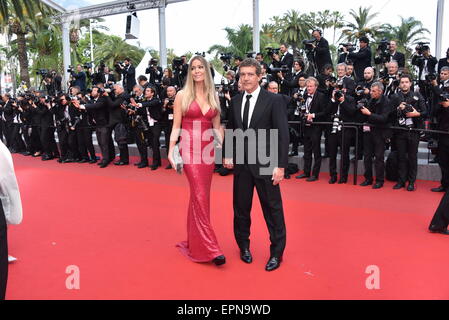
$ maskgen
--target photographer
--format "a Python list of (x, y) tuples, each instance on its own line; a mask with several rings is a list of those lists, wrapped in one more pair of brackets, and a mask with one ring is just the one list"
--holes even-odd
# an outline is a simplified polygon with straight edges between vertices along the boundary
[(371, 49), (369, 46), (369, 39), (366, 37), (362, 37), (359, 39), (360, 45), (360, 50), (357, 52), (348, 52), (348, 47), (343, 47), (343, 52), (348, 53), (347, 58), (353, 61), (356, 79), (356, 81), (360, 81), (363, 77), (365, 68), (371, 67), (371, 58), (372, 56)]
[(31, 134), (30, 139), (32, 156), (37, 157), (41, 156), (43, 152), (42, 144), (40, 139), (41, 133), (41, 115), (37, 111), (37, 105), (38, 99), (35, 97), (30, 97), (28, 101), (30, 106), (29, 110), (31, 118)]
[(148, 87), (143, 88), (139, 85), (135, 85), (133, 91), (133, 97), (130, 98), (130, 103), (127, 112), (131, 119), (131, 130), (134, 136), (141, 159), (139, 163), (133, 164), (140, 169), (148, 167), (148, 154), (147, 149), (149, 145), (150, 141), (149, 136), (149, 125), (146, 110), (142, 106), (142, 102), (144, 99), (144, 92)]
[[(163, 74), (161, 82), (161, 87), (164, 82), (168, 84), (168, 86), (175, 86), (176, 84), (176, 82), (173, 75), (173, 71), (169, 68), (165, 68), (163, 72)], [(159, 87), (159, 91), (160, 93), (160, 89)]]
[(4, 131), (4, 135), (6, 140), (6, 145), (11, 152), (11, 141), (12, 125), (14, 116), (13, 113), (13, 105), (12, 107), (13, 101), (9, 93), (6, 93), (1, 96), (2, 102), (2, 108), (3, 112), (2, 117)]
[[(305, 97), (307, 92), (306, 79), (307, 79), (305, 74), (301, 74), (298, 80), (297, 88), (293, 90), (292, 94), (293, 102), (288, 105), (289, 109), (287, 114), (289, 121), (301, 121), (301, 114), (305, 112)], [(301, 125), (290, 125), (290, 140), (292, 143), (292, 150), (289, 154), (290, 157), (298, 155), (298, 151), (299, 145), (303, 143), (303, 131)]]
[[(303, 179), (307, 178), (307, 182), (314, 182), (318, 180), (321, 166), (321, 138), (322, 128), (318, 125), (313, 125), (313, 122), (320, 122), (325, 120), (326, 111), (328, 107), (329, 100), (326, 96), (317, 91), (318, 87), (318, 79), (311, 77), (306, 80), (307, 92), (305, 99), (304, 111), (301, 117), (303, 122), (304, 136), (304, 173), (296, 178), (299, 179)], [(312, 153), (315, 161), (312, 171)]]
[(329, 97), (330, 97), (333, 89), (332, 86), (336, 81), (336, 78), (331, 74), (335, 71), (334, 70), (333, 66), (331, 64), (327, 64), (322, 69), (320, 74), (316, 77), (319, 82), (319, 84), (318, 91), (323, 94), (324, 94)]
[(83, 66), (79, 64), (78, 66), (77, 64), (77, 72), (76, 72), (71, 69), (69, 69), (71, 74), (72, 80), (73, 78), (71, 86), (77, 86), (80, 88), (81, 92), (85, 92), (86, 90), (86, 86), (87, 78), (86, 74), (83, 70)]
[(83, 104), (78, 100), (73, 100), (73, 105), (80, 110), (85, 110), (91, 113), (96, 125), (96, 133), (97, 139), (102, 155), (102, 160), (97, 164), (102, 168), (106, 168), (115, 157), (115, 149), (112, 142), (111, 133), (108, 126), (109, 122), (109, 114), (108, 101), (107, 99), (108, 93), (98, 87), (93, 87), (91, 94), (92, 99), (89, 103)]
[(118, 69), (123, 76), (123, 88), (127, 91), (125, 92), (130, 93), (135, 85), (136, 85), (136, 82), (135, 67), (133, 66), (130, 58), (126, 58), (123, 63), (123, 64), (118, 63), (117, 65)]
[[(161, 121), (159, 121), (162, 131), (164, 131), (165, 142), (165, 146), (168, 150), (173, 123), (174, 116), (173, 113), (174, 101), (176, 97), (177, 92), (175, 87), (171, 86), (166, 89), (166, 98), (163, 100)], [(172, 169), (170, 162), (166, 168), (167, 169)]]
[(364, 144), (364, 153), (365, 181), (360, 186), (365, 187), (373, 184), (373, 157), (375, 157), (375, 164), (376, 182), (372, 189), (379, 189), (383, 187), (385, 178), (385, 164), (384, 159), (386, 139), (391, 138), (391, 132), (389, 118), (391, 111), (391, 105), (389, 99), (383, 95), (384, 88), (383, 84), (379, 82), (375, 82), (371, 87), (370, 95), (371, 97), (369, 101), (360, 101), (357, 107), (364, 116), (366, 122), (376, 126), (363, 126)]
[(405, 68), (405, 55), (402, 53), (397, 51), (397, 42), (395, 41), (390, 41), (389, 43), (389, 47), (388, 47), (390, 59), (389, 58), (390, 63), (392, 61), (396, 61), (398, 64), (399, 68)]
[(337, 73), (336, 87), (340, 87), (339, 90), (345, 89), (347, 95), (355, 96), (355, 92), (356, 84), (354, 80), (347, 76), (347, 65), (343, 63), (339, 63), (341, 64), (338, 64), (336, 69)]
[[(270, 74), (268, 74), (267, 67), (267, 65), (265, 64), (261, 64), (261, 75), (260, 86), (265, 89), (267, 89), (268, 83), (272, 81), (274, 81), (274, 77)], [(237, 92), (238, 90), (238, 83), (236, 80), (237, 84)]]
[(337, 160), (338, 148), (339, 146), (342, 159), (342, 173), (340, 177), (339, 184), (347, 184), (350, 165), (350, 161), (349, 152), (352, 140), (354, 135), (352, 130), (345, 130), (343, 138), (342, 129), (342, 123), (349, 122), (353, 122), (356, 111), (356, 104), (354, 98), (343, 91), (336, 88), (333, 92), (331, 102), (327, 108), (326, 113), (331, 116), (331, 122), (333, 122), (329, 136), (329, 167), (330, 177), (329, 184), (333, 184), (337, 183)]
[(385, 86), (385, 90), (384, 95), (385, 95), (390, 98), (393, 95), (399, 91), (399, 77), (400, 79), (398, 63), (395, 61), (391, 61), (386, 64), (386, 66), (388, 74), (382, 76), (381, 80)]
[[(120, 166), (129, 165), (129, 154), (127, 134), (128, 116), (127, 111), (125, 106), (127, 101), (129, 100), (129, 97), (125, 90), (121, 85), (115, 84), (114, 86), (114, 90), (111, 94), (106, 96), (106, 99), (108, 103), (109, 113), (109, 123), (108, 125), (110, 134), (114, 131), (114, 139), (118, 145), (120, 153), (120, 160), (113, 165)], [(111, 153), (111, 157), (112, 161), (116, 156)], [(113, 146), (112, 137), (110, 143), (111, 147)], [(110, 148), (110, 149), (115, 151), (114, 149)]]
[(317, 72), (320, 72), (325, 65), (328, 64), (332, 65), (332, 61), (328, 41), (324, 38), (322, 36), (322, 32), (319, 30), (314, 30), (312, 33), (313, 38), (315, 38), (315, 42), (310, 44), (314, 48), (315, 56), (315, 63), (317, 68)]
[(188, 73), (188, 67), (187, 58), (184, 54), (181, 58), (177, 58), (173, 59), (172, 65), (174, 76), (175, 81), (175, 85), (177, 88), (181, 88), (184, 86), (184, 82), (186, 77)]
[(105, 89), (111, 89), (116, 82), (115, 76), (114, 76), (113, 72), (110, 71), (109, 67), (108, 67), (103, 64), (99, 66), (98, 73), (97, 81), (96, 83), (92, 82), (93, 86), (95, 86), (99, 84), (100, 83), (104, 84)]
[(421, 93), (426, 100), (431, 98), (431, 87), (430, 83), (436, 76), (436, 71), (435, 69), (438, 62), (437, 59), (430, 54), (430, 47), (424, 43), (419, 43), (417, 47), (416, 46), (416, 51), (412, 58), (412, 65), (417, 66), (419, 70), (418, 75), (418, 83)]
[[(441, 70), (439, 83), (435, 80), (432, 81), (432, 89), (434, 98), (433, 105), (433, 115), (436, 119), (437, 125), (436, 129), (445, 132), (449, 132), (449, 67), (443, 67)], [(441, 181), (441, 185), (437, 188), (432, 189), (433, 192), (444, 192), (449, 190), (449, 134), (441, 134), (438, 138), (438, 147), (437, 151), (438, 159), (438, 163), (440, 167), (442, 175)]]
[[(97, 159), (93, 143), (92, 134), (95, 124), (93, 121), (92, 115), (86, 110), (79, 110), (80, 112), (79, 119), (75, 119), (72, 125), (76, 126), (76, 134), (77, 138), (78, 150), (80, 157), (79, 163), (87, 163), (93, 164), (97, 162)], [(80, 93), (71, 98), (73, 102), (79, 100), (81, 104), (87, 104), (88, 98)], [(103, 84), (100, 82), (99, 86)], [(69, 99), (71, 97), (66, 97)]]
[[(402, 75), (400, 78), (400, 91), (391, 98), (393, 125), (408, 129), (419, 129), (423, 128), (423, 120), (427, 117), (427, 112), (425, 102), (422, 96), (418, 93), (411, 90), (413, 81), (409, 75)], [(404, 188), (407, 181), (408, 181), (407, 191), (414, 191), (416, 182), (418, 161), (417, 157), (420, 138), (420, 133), (416, 131), (397, 130), (394, 134), (395, 145), (397, 146), (398, 154), (399, 180), (393, 188), (395, 190)]]
[(72, 104), (71, 98), (68, 95), (64, 94), (58, 98), (59, 100), (57, 104), (54, 108), (56, 121), (60, 152), (60, 163), (70, 163), (79, 161), (78, 143), (77, 134), (77, 125), (79, 124), (81, 115), (79, 110)]
[[(160, 139), (162, 127), (159, 122), (162, 117), (162, 103), (156, 95), (156, 89), (150, 86), (145, 89), (144, 94), (144, 99), (138, 107), (140, 107), (140, 114), (147, 125), (148, 133), (147, 131), (148, 137), (147, 139), (152, 149), (153, 155), (153, 162), (150, 168), (152, 171), (156, 170), (161, 166)], [(148, 159), (147, 148), (148, 144), (144, 146), (143, 154), (141, 154), (142, 159)], [(148, 165), (148, 161), (146, 164)]]
[(446, 52), (446, 57), (439, 60), (438, 65), (438, 74), (440, 74), (443, 67), (449, 67), (449, 47)]
[(22, 115), (23, 111), (22, 106), (23, 97), (19, 97), (17, 100), (13, 100), (11, 105), (12, 107), (12, 112), (11, 135), (11, 139), (10, 141), (11, 145), (10, 149), (12, 150), (11, 153), (21, 153), (25, 152), (26, 147), (21, 135), (22, 123)]
[(154, 86), (159, 86), (162, 80), (163, 74), (162, 67), (158, 66), (158, 62), (156, 59), (152, 58), (149, 62), (148, 66), (146, 69), (145, 74), (150, 75), (148, 76), (149, 80), (149, 83), (153, 85)]
[(354, 80), (355, 80), (354, 67), (355, 66), (351, 63), (346, 63), (346, 76), (351, 79)]
[(266, 71), (268, 69), (268, 65), (264, 62), (264, 54), (260, 52), (256, 54), (256, 58), (255, 59), (259, 62), (261, 66), (265, 66)]
[(281, 73), (282, 78), (281, 79), (281, 88), (285, 88), (284, 90), (280, 89), (283, 94), (290, 94), (292, 93), (294, 89), (298, 87), (298, 79), (302, 76), (304, 75), (303, 68), (304, 70), (304, 62), (301, 60), (298, 61), (294, 61), (293, 66), (293, 74), (291, 74), (288, 78), (284, 78)]
[(48, 161), (58, 157), (60, 157), (59, 151), (55, 139), (55, 125), (54, 116), (56, 109), (54, 108), (55, 104), (47, 100), (45, 96), (40, 96), (36, 105), (35, 111), (40, 117), (40, 139), (42, 147), (42, 161)]

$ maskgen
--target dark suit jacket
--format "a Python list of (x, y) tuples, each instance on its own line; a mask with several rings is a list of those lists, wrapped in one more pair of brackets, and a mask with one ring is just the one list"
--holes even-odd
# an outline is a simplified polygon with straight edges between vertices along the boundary
[(392, 56), (393, 60), (397, 61), (399, 68), (404, 68), (405, 66), (405, 56), (404, 54), (400, 52), (397, 52)]
[(371, 116), (365, 116), (365, 122), (377, 125), (371, 128), (371, 133), (382, 136), (384, 138), (390, 138), (392, 135), (390, 118), (390, 114), (392, 111), (390, 100), (386, 96), (382, 95), (380, 99), (376, 100), (372, 99), (369, 101), (368, 108), (372, 113)]
[(368, 45), (368, 47), (361, 49), (357, 52), (352, 52), (348, 54), (348, 59), (352, 60), (354, 64), (354, 71), (356, 76), (356, 80), (359, 81), (363, 79), (364, 77), (364, 72), (365, 68), (370, 67), (371, 67), (371, 60), (372, 54), (371, 49)]
[(353, 122), (356, 111), (356, 103), (354, 98), (348, 95), (345, 96), (345, 101), (341, 104), (337, 101), (333, 102), (331, 101), (328, 105), (326, 112), (327, 114), (331, 116), (337, 113), (339, 105), (340, 105), (340, 120), (344, 122)]
[(293, 67), (294, 58), (292, 54), (288, 52), (286, 52), (284, 56), (281, 58), (280, 63), (282, 65), (287, 65), (290, 71)]
[(53, 127), (54, 125), (53, 117), (56, 110), (55, 106), (54, 108), (48, 109), (46, 105), (38, 103), (40, 104), (37, 104), (36, 112), (40, 115), (41, 119), (41, 128), (44, 128)]
[(133, 88), (136, 83), (135, 67), (131, 65), (130, 64), (129, 68), (124, 68), (126, 69), (122, 70), (123, 76), (124, 85), (125, 89), (129, 92), (132, 91)]
[(318, 69), (318, 73), (321, 73), (322, 69), (326, 64), (331, 64), (332, 66), (332, 61), (328, 42), (325, 38), (321, 38), (319, 42), (317, 44), (315, 51), (315, 61)]
[[(256, 140), (249, 142), (249, 144), (256, 143), (256, 154), (258, 154), (260, 148), (265, 149), (269, 154), (270, 148), (270, 129), (278, 130), (277, 153), (278, 163), (277, 167), (282, 168), (287, 168), (288, 164), (289, 132), (285, 100), (281, 95), (277, 95), (261, 89), (250, 123), (249, 128), (255, 130)], [(239, 129), (243, 130), (242, 111), (242, 106), (243, 92), (232, 98), (229, 114), (229, 120), (227, 125), (227, 129), (237, 130)], [(249, 164), (248, 166), (254, 176), (258, 177), (262, 177), (260, 173), (260, 168), (269, 167), (270, 164), (264, 165), (259, 162), (259, 159), (256, 159), (256, 164)], [(244, 169), (245, 165), (236, 163), (236, 146), (234, 137), (234, 150), (233, 155), (235, 167), (234, 174), (238, 174)], [(259, 139), (262, 139), (258, 130), (267, 130), (266, 135), (265, 145), (259, 145)], [(248, 153), (248, 149), (245, 147), (245, 153)], [(225, 151), (226, 158), (229, 158), (226, 153)]]
[[(425, 58), (422, 56), (415, 55), (412, 59), (412, 64), (418, 67), (419, 69), (419, 74), (418, 78), (420, 81), (422, 73), (424, 72)], [(436, 72), (435, 68), (436, 68), (438, 62), (436, 58), (432, 56), (430, 56), (427, 63), (427, 67), (429, 74), (435, 74)]]
[(152, 100), (140, 102), (142, 103), (142, 109), (144, 109), (145, 114), (144, 121), (148, 121), (148, 119), (146, 116), (146, 111), (147, 109), (151, 117), (152, 118), (158, 121), (162, 120), (162, 102), (157, 98), (153, 98)]
[(109, 117), (108, 102), (106, 98), (107, 97), (101, 96), (95, 103), (95, 100), (91, 100), (91, 102), (85, 105), (86, 109), (92, 116), (93, 120), (94, 120), (97, 127), (104, 127), (108, 125), (109, 121)]
[(11, 122), (13, 121), (14, 115), (12, 103), (13, 102), (9, 101), (4, 105), (3, 110), (3, 114), (6, 121), (7, 122)]
[(105, 97), (108, 105), (109, 113), (109, 127), (114, 128), (116, 124), (121, 123), (125, 123), (127, 116), (127, 112), (121, 108), (121, 105), (126, 102), (125, 101), (127, 98), (126, 92), (114, 98), (114, 100), (109, 96)]

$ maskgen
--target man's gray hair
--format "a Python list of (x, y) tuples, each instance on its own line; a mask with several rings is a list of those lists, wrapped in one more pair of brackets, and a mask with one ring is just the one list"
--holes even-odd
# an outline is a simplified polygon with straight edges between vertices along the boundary
[(378, 88), (383, 92), (385, 88), (383, 84), (380, 82), (374, 82), (371, 86), (371, 88), (376, 87)]
[(310, 82), (314, 82), (317, 87), (319, 86), (319, 81), (314, 77), (308, 77), (306, 80), (306, 84)]
[(346, 69), (347, 68), (347, 64), (345, 63), (341, 63), (337, 64), (336, 68), (337, 66), (337, 68), (342, 66)]
[(445, 66), (441, 68), (440, 73), (444, 71), (446, 72), (449, 71), (449, 66)]

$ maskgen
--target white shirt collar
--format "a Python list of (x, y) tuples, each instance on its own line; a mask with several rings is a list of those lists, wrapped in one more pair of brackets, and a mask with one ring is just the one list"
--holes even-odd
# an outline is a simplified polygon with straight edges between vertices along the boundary
[(248, 95), (250, 95), (253, 97), (250, 99), (256, 99), (253, 101), (257, 101), (261, 88), (259, 85), (258, 87), (255, 91), (250, 94), (249, 93), (245, 91), (245, 93), (243, 98), (245, 99), (243, 99), (245, 102), (247, 94)]

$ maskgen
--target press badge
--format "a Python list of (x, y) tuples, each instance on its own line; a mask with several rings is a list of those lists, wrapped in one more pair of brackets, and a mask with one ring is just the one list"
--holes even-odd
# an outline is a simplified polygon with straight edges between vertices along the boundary
[(169, 114), (168, 117), (169, 120), (173, 120), (174, 119), (174, 115), (173, 114)]

